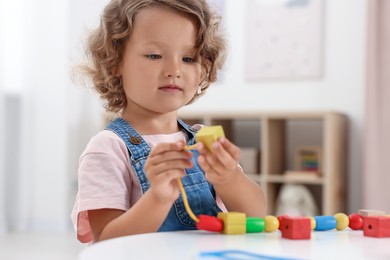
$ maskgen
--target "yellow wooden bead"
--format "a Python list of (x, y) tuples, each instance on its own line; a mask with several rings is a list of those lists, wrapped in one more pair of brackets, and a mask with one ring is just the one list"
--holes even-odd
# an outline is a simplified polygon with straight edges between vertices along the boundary
[(336, 220), (336, 229), (338, 230), (342, 230), (348, 227), (349, 225), (349, 219), (347, 215), (343, 213), (338, 213), (334, 215), (334, 216)]
[(265, 223), (265, 232), (272, 232), (278, 229), (279, 227), (279, 222), (278, 218), (274, 216), (268, 215), (267, 217), (266, 215), (264, 219)]
[(224, 224), (223, 227), (222, 233), (227, 234), (245, 234), (246, 232), (246, 215), (245, 213), (235, 212), (219, 212), (217, 216), (218, 218), (222, 220)]
[(212, 146), (212, 144), (220, 138), (225, 136), (222, 126), (218, 125), (216, 126), (210, 126), (201, 128), (198, 132), (197, 132), (195, 137), (197, 142), (201, 142), (211, 151), (213, 151)]
[(316, 221), (314, 217), (307, 217), (310, 219), (311, 223), (311, 228), (313, 231), (316, 227)]

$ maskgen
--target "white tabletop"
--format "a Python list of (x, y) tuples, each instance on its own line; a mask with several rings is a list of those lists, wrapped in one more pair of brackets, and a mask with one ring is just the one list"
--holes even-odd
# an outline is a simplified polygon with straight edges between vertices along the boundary
[(261, 255), (266, 257), (260, 258), (239, 258), (243, 259), (272, 259), (267, 257), (297, 259), (379, 259), (390, 259), (390, 238), (373, 238), (364, 236), (362, 231), (349, 230), (313, 231), (310, 240), (291, 240), (281, 238), (281, 233), (277, 231), (270, 233), (256, 233), (241, 235), (226, 235), (202, 231), (163, 232), (129, 236), (103, 241), (90, 246), (83, 250), (79, 256), (79, 260), (136, 259), (205, 259), (237, 259), (233, 258), (214, 257), (201, 255), (203, 253), (225, 250), (240, 250)]

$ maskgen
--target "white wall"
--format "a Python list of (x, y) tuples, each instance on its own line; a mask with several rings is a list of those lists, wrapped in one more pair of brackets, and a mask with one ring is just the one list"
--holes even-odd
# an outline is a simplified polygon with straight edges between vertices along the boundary
[[(4, 133), (3, 128), (0, 128), (0, 212), (5, 212), (5, 177), (4, 168), (5, 170), (4, 163), (4, 147), (5, 149), (4, 142)], [(0, 84), (0, 122), (4, 122), (4, 111), (3, 107), (4, 101), (4, 97), (1, 86)], [(0, 214), (0, 235), (4, 234), (7, 230), (6, 225), (6, 221), (5, 214), (1, 213), (3, 214)]]
[[(4, 133), (3, 128), (0, 128), (0, 212), (5, 212), (5, 188), (4, 157)], [(4, 122), (4, 110), (3, 106), (4, 102), (4, 96), (2, 90), (1, 83), (0, 86), (0, 122)], [(5, 214), (0, 214), (0, 235), (4, 234), (6, 230), (6, 221)]]
[[(68, 50), (68, 31), (67, 22), (69, 17), (67, 0), (56, 1), (42, 0), (32, 2), (25, 0), (16, 0), (5, 5), (5, 20), (4, 40), (6, 46), (1, 49), (5, 52), (5, 82), (7, 95), (12, 97), (12, 104), (18, 104), (18, 110), (6, 106), (7, 119), (11, 120), (6, 124), (19, 127), (13, 131), (7, 131), (7, 148), (15, 148), (19, 153), (7, 156), (6, 167), (11, 170), (6, 172), (7, 190), (6, 189), (8, 227), (12, 230), (53, 230), (57, 231), (66, 230), (69, 217), (69, 212), (66, 206), (69, 185), (68, 174), (68, 160), (67, 153), (68, 149), (67, 114), (69, 107), (67, 96), (67, 89), (71, 85), (69, 81)], [(10, 165), (18, 165), (18, 167), (7, 167)]]
[(32, 6), (31, 12), (34, 25), (30, 34), (32, 41), (29, 48), (30, 57), (29, 62), (32, 73), (27, 76), (31, 85), (28, 90), (29, 94), (24, 95), (24, 108), (22, 121), (26, 124), (24, 136), (33, 142), (27, 156), (33, 156), (26, 159), (23, 171), (32, 171), (33, 175), (31, 179), (32, 188), (31, 229), (64, 230), (70, 228), (70, 213), (75, 195), (75, 184), (74, 179), (77, 174), (78, 158), (90, 137), (101, 127), (100, 122), (102, 110), (97, 98), (89, 89), (76, 86), (71, 81), (72, 71), (75, 65), (80, 61), (82, 50), (80, 43), (86, 32), (87, 26), (97, 22), (104, 2), (65, 0), (57, 1), (41, 0)]
[(306, 79), (290, 81), (285, 80), (263, 81), (249, 83), (244, 80), (245, 34), (245, 1), (239, 1), (227, 0), (225, 21), (230, 43), (230, 56), (227, 63), (225, 79), (221, 85), (212, 86), (203, 98), (185, 109), (205, 111), (228, 110), (336, 110), (346, 114), (349, 118), (349, 176), (348, 183), (349, 209), (352, 213), (361, 207), (362, 143), (362, 136), (364, 105), (365, 68), (366, 0), (325, 0), (324, 53), (324, 65), (323, 76), (317, 79)]
[[(4, 141), (5, 143), (4, 135), (5, 137), (4, 127), (0, 127), (0, 212), (5, 212), (5, 174), (4, 169), (5, 171), (4, 162), (5, 148)], [(4, 122), (4, 105), (5, 101), (4, 94), (4, 67), (3, 62), (0, 62), (0, 122)], [(0, 214), (0, 235), (4, 234), (6, 230), (6, 221), (5, 214)], [(0, 43), (0, 57), (3, 57), (3, 45), (1, 40)], [(1, 17), (4, 15), (2, 11), (3, 9), (2, 2), (0, 2), (0, 18)], [(3, 28), (2, 24), (4, 24), (2, 19), (0, 19), (0, 32)]]
[[(20, 91), (23, 81), (22, 77), (23, 57), (24, 52), (23, 47), (24, 38), (22, 29), (24, 26), (24, 18), (23, 1), (17, 0), (10, 2), (0, 1), (0, 33), (2, 36), (0, 43), (0, 100), (0, 119), (2, 123), (0, 133), (0, 168), (0, 187), (1, 191), (0, 200), (2, 229), (5, 231), (12, 229), (12, 225), (18, 221), (17, 215), (13, 215), (13, 209), (19, 207), (16, 202), (20, 197), (14, 196), (17, 190), (9, 180), (14, 178), (19, 173), (15, 172), (8, 172), (8, 166), (12, 164), (16, 168), (21, 163), (16, 157), (14, 153), (17, 149), (19, 137), (16, 131), (12, 137), (8, 139), (9, 127), (19, 120), (14, 115), (14, 111), (7, 107), (8, 96), (17, 96)], [(12, 148), (7, 145), (12, 143)], [(12, 194), (7, 193), (12, 190)], [(12, 204), (12, 209), (8, 207)], [(8, 118), (12, 121), (7, 121)]]
[(22, 175), (31, 180), (27, 185), (31, 186), (30, 211), (30, 217), (29, 228), (36, 230), (65, 230), (69, 214), (66, 207), (68, 184), (68, 168), (67, 163), (68, 135), (67, 131), (68, 109), (71, 104), (67, 96), (67, 89), (69, 85), (68, 47), (67, 42), (68, 1), (64, 0), (57, 1), (39, 0), (30, 5), (29, 11), (26, 15), (31, 19), (26, 20), (26, 26), (30, 26), (26, 34), (26, 40), (29, 44), (25, 46), (26, 52), (26, 60), (24, 88), (22, 95), (22, 116), (23, 160)]
[(71, 70), (80, 58), (81, 49), (79, 45), (85, 23), (93, 18), (98, 18), (103, 4), (97, 5), (95, 1), (77, 1), (61, 0), (57, 1), (41, 0), (32, 2), (27, 0), (15, 0), (11, 2), (0, 2), (1, 20), (0, 33), (3, 37), (0, 42), (1, 60), (0, 58), (1, 78), (0, 82), (6, 95), (0, 95), (1, 105), (12, 104), (0, 111), (7, 115), (0, 121), (9, 120), (6, 125), (2, 125), (0, 135), (5, 141), (1, 146), (9, 152), (0, 155), (0, 187), (0, 198), (1, 216), (5, 221), (0, 220), (0, 228), (19, 231), (36, 230), (64, 231), (70, 228), (70, 208), (74, 198), (74, 177), (77, 173), (77, 159), (89, 138), (96, 130), (102, 113), (98, 99), (88, 90), (77, 87), (70, 81)]

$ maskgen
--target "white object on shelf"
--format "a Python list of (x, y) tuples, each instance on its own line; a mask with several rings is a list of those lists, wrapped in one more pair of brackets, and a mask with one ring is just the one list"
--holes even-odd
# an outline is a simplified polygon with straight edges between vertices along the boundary
[(313, 197), (307, 187), (303, 185), (299, 184), (284, 184), (281, 189), (279, 195), (277, 202), (276, 215), (304, 216), (314, 216), (318, 215), (318, 208)]

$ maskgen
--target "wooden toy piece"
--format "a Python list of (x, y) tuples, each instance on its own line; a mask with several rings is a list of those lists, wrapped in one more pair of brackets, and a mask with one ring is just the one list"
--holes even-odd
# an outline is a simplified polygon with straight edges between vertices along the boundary
[(279, 215), (277, 218), (279, 222), (279, 226), (278, 229), (281, 230), (281, 225), (280, 224), (283, 218), (285, 217), (289, 217), (289, 215)]
[(364, 217), (369, 216), (384, 216), (385, 214), (385, 212), (380, 210), (364, 209), (360, 209), (358, 212), (358, 214)]
[(264, 219), (265, 223), (265, 232), (272, 232), (278, 229), (279, 227), (279, 222), (278, 218), (274, 216), (268, 215), (267, 217), (266, 215)]
[(337, 224), (336, 222), (336, 218), (333, 216), (315, 216), (314, 218), (316, 222), (316, 226), (314, 230), (319, 231), (325, 231), (333, 229), (335, 229)]
[(310, 219), (311, 223), (311, 228), (313, 231), (316, 227), (316, 219), (315, 221), (314, 217), (307, 217)]
[(223, 228), (222, 233), (225, 234), (245, 234), (246, 232), (246, 215), (245, 213), (235, 212), (219, 212), (217, 217), (223, 221)]
[(263, 232), (265, 227), (265, 222), (263, 218), (255, 217), (247, 217), (246, 220), (246, 233), (256, 233)]
[(349, 219), (347, 215), (343, 213), (338, 213), (334, 215), (334, 216), (336, 220), (336, 229), (339, 230), (343, 230), (349, 226)]
[(363, 230), (363, 232), (364, 236), (375, 237), (377, 238), (390, 237), (390, 218), (383, 216), (366, 216), (368, 217), (364, 217)]
[(349, 228), (350, 228), (354, 230), (359, 230), (363, 228), (363, 217), (361, 215), (357, 214), (351, 214), (348, 216), (349, 220)]
[(196, 222), (196, 226), (198, 230), (204, 230), (214, 232), (221, 232), (223, 229), (223, 221), (220, 219), (214, 216), (206, 215), (200, 214), (202, 215), (198, 215), (199, 222)]
[(309, 218), (305, 217), (283, 217), (280, 224), (280, 229), (282, 234), (282, 238), (293, 239), (310, 239), (311, 235), (311, 221)]
[(217, 126), (213, 126), (205, 127), (202, 128), (197, 132), (195, 137), (197, 142), (202, 142), (210, 151), (214, 150), (212, 148), (212, 143), (216, 141), (221, 137), (225, 137), (224, 132), (222, 126), (218, 125)]

